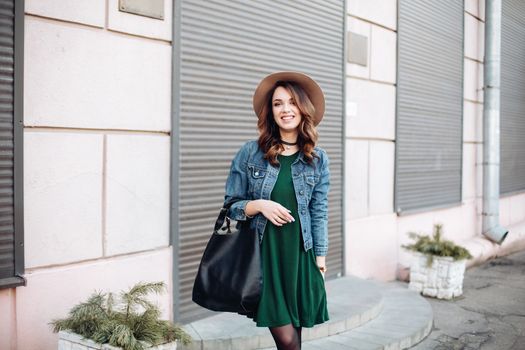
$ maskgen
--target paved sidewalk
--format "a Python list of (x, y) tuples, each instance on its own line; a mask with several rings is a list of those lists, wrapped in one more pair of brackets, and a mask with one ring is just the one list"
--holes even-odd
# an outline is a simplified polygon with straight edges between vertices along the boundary
[(485, 350), (525, 350), (525, 250), (508, 256), (495, 259), (467, 270), (464, 283), (464, 294), (452, 301), (444, 301), (432, 298), (425, 298), (431, 305), (434, 312), (434, 326), (430, 335), (411, 349), (420, 350), (472, 350), (476, 349)]

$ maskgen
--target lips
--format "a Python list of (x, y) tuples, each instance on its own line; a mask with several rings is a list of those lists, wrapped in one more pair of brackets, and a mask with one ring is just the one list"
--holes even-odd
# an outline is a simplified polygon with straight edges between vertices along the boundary
[(286, 116), (282, 116), (281, 119), (284, 120), (292, 120), (294, 117), (294, 115), (288, 115)]

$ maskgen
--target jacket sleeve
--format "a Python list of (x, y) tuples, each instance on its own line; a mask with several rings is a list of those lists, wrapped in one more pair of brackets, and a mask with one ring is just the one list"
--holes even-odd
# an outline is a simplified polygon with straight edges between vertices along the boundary
[(316, 256), (326, 256), (328, 249), (328, 195), (330, 184), (329, 161), (328, 157), (323, 149), (321, 153), (320, 175), (319, 182), (314, 186), (311, 199), (309, 206), (311, 217), (311, 224), (313, 244), (314, 252)]
[(245, 214), (245, 209), (246, 205), (250, 200), (248, 197), (248, 181), (246, 169), (247, 169), (247, 159), (249, 154), (248, 149), (248, 144), (245, 144), (238, 152), (232, 161), (229, 175), (226, 182), (225, 191), (225, 195), (224, 206), (228, 203), (233, 202), (226, 215), (231, 219), (237, 221), (244, 221), (252, 217), (250, 217)]

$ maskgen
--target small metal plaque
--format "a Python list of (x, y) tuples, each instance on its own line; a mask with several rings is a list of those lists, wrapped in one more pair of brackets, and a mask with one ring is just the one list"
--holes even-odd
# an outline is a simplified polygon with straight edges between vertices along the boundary
[(347, 51), (348, 62), (358, 64), (366, 67), (368, 62), (368, 37), (352, 32), (348, 32), (347, 35)]
[(164, 19), (164, 0), (119, 0), (119, 9), (120, 11), (134, 14), (157, 19)]

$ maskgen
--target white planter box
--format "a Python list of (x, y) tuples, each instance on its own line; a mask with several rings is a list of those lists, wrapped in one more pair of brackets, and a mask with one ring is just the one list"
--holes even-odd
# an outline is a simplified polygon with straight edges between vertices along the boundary
[(413, 258), (410, 270), (410, 278), (409, 289), (417, 291), (425, 295), (442, 299), (451, 299), (462, 294), (463, 279), (466, 266), (466, 260), (461, 260), (455, 261), (450, 257), (434, 257), (431, 267), (427, 267), (427, 258), (424, 254), (413, 252)]
[[(84, 338), (77, 334), (66, 331), (60, 331), (59, 334), (58, 350), (122, 350), (122, 348), (112, 346), (108, 344), (103, 344), (97, 343), (89, 339)], [(163, 344), (153, 347), (149, 347), (146, 349), (153, 350), (176, 350), (177, 346), (177, 342), (171, 342), (169, 343)]]

